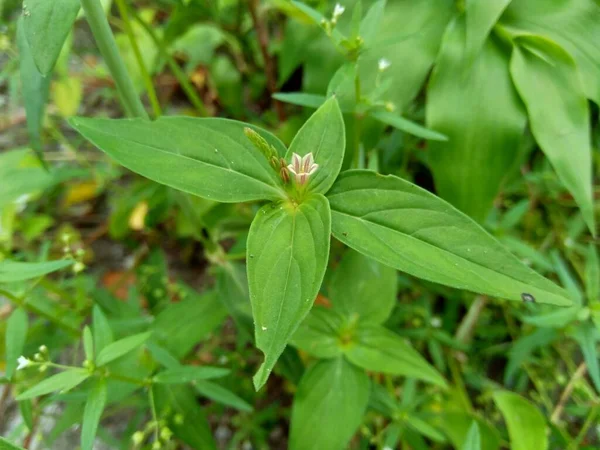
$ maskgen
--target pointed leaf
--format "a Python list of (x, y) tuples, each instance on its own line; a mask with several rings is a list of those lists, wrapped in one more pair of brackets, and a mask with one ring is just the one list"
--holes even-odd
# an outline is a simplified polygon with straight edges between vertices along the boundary
[(322, 450), (341, 450), (346, 448), (352, 436), (357, 430), (360, 425), (367, 406), (370, 388), (370, 381), (366, 374), (346, 361), (342, 358), (320, 361), (313, 365), (304, 375), (298, 387), (292, 408), (289, 450), (302, 450), (307, 448), (307, 439), (310, 439), (310, 448)]
[(600, 261), (596, 247), (591, 242), (588, 247), (588, 252), (586, 256), (585, 274), (586, 288), (586, 292), (587, 298), (589, 303), (600, 302)]
[(497, 22), (503, 12), (512, 0), (499, 0), (491, 2), (486, 0), (466, 0), (465, 4), (466, 22), (466, 57), (467, 61), (472, 62), (484, 45), (492, 29)]
[(327, 192), (335, 180), (340, 170), (343, 161), (345, 146), (345, 135), (343, 118), (337, 100), (333, 97), (326, 102), (312, 115), (295, 136), (286, 155), (286, 161), (290, 162), (293, 153), (303, 156), (312, 152), (315, 161), (319, 166), (318, 170), (310, 177), (307, 187), (311, 192), (320, 193)]
[(461, 450), (481, 450), (481, 438), (478, 425), (476, 421), (473, 421), (466, 438), (466, 440)]
[[(245, 124), (223, 119), (202, 119), (182, 117), (168, 117), (152, 122), (139, 119), (124, 119), (120, 120), (73, 118), (69, 122), (78, 132), (125, 167), (150, 179), (182, 191), (221, 202), (239, 202), (264, 199), (276, 200), (283, 197), (282, 182), (278, 174), (270, 165), (266, 157), (251, 142), (244, 133)], [(266, 131), (252, 127), (274, 147), (281, 156), (285, 153), (285, 148), (279, 140)]]
[(6, 350), (5, 357), (6, 355), (5, 375), (10, 380), (17, 366), (17, 360), (22, 355), (26, 339), (28, 327), (28, 319), (27, 314), (22, 308), (18, 308), (13, 311), (8, 320), (6, 326), (6, 336), (5, 340)]
[(9, 283), (37, 278), (41, 277), (69, 266), (73, 264), (73, 260), (59, 260), (35, 263), (18, 262), (9, 260), (0, 261), (0, 283)]
[(497, 391), (493, 396), (495, 402), (505, 419), (508, 429), (510, 440), (512, 450), (546, 450), (548, 447), (548, 441), (546, 433), (546, 422), (540, 410), (530, 402), (517, 394), (505, 391)]
[(528, 111), (532, 133), (555, 169), (559, 178), (575, 199), (590, 230), (595, 233), (595, 226), (592, 187), (592, 165), (589, 108), (576, 64), (569, 54), (553, 42), (538, 36), (519, 36), (515, 40), (511, 62), (511, 72), (513, 80)]
[(306, 199), (299, 205), (284, 203), (267, 205), (259, 211), (251, 226), (247, 243), (248, 278), (255, 328), (256, 346), (265, 354), (265, 360), (254, 379), (257, 389), (264, 385), (275, 363), (293, 334), (310, 310), (321, 285), (329, 255), (331, 216), (328, 202), (322, 195), (316, 194)]
[(106, 383), (104, 379), (99, 379), (94, 385), (90, 391), (86, 401), (83, 416), (81, 435), (81, 450), (92, 450), (95, 438), (102, 414), (103, 411), (106, 404), (107, 396)]
[(384, 111), (376, 111), (374, 112), (369, 112), (370, 116), (387, 125), (389, 125), (414, 136), (436, 141), (447, 141), (448, 137), (445, 135), (406, 119), (396, 114)]
[(92, 326), (93, 338), (95, 354), (99, 354), (106, 346), (113, 342), (113, 333), (106, 317), (98, 305), (94, 305), (92, 313)]
[[(429, 146), (429, 163), (433, 171), (436, 188), (439, 195), (462, 211), (481, 223), (487, 216), (506, 176), (517, 167), (519, 147), (526, 126), (526, 113), (512, 84), (508, 70), (508, 57), (498, 41), (493, 37), (484, 42), (476, 58), (469, 60), (465, 40), (465, 21), (463, 15), (450, 24), (446, 32), (438, 60), (429, 83), (427, 101), (427, 125), (449, 137), (448, 142), (431, 142)], [(498, 3), (483, 1), (487, 4)]]
[(410, 377), (427, 381), (443, 387), (447, 386), (446, 381), (423, 357), (399, 336), (378, 325), (364, 324), (358, 328), (354, 340), (346, 349), (345, 354), (349, 361), (366, 370)]
[(25, 450), (23, 448), (13, 444), (4, 438), (0, 436), (0, 450)]
[(253, 409), (251, 405), (231, 391), (215, 383), (204, 380), (197, 380), (194, 386), (195, 390), (201, 395), (221, 404), (237, 409), (244, 412), (251, 412)]
[(79, 0), (27, 0), (23, 4), (24, 23), (28, 42), (36, 65), (41, 74), (46, 75), (52, 70), (59, 56), (64, 43), (74, 23), (80, 8)]
[(80, 384), (90, 376), (89, 372), (79, 369), (69, 369), (52, 376), (42, 381), (28, 390), (17, 396), (18, 401), (24, 400), (48, 394), (57, 391), (61, 392), (66, 392)]
[(386, 5), (386, 0), (377, 0), (370, 8), (360, 24), (359, 36), (363, 39), (367, 47), (375, 40), (381, 27), (384, 16), (384, 12)]
[(313, 108), (318, 108), (326, 102), (327, 98), (324, 96), (315, 94), (311, 94), (299, 92), (295, 92), (291, 93), (277, 93), (273, 95), (273, 98), (282, 102), (302, 106)]
[(394, 269), (349, 248), (344, 254), (331, 280), (329, 288), (329, 295), (333, 307), (347, 316), (358, 315), (361, 322), (368, 321), (376, 323), (383, 323), (389, 316), (396, 302), (397, 288), (397, 273)]
[(224, 368), (207, 366), (179, 366), (181, 367), (171, 368), (154, 375), (154, 382), (161, 384), (181, 384), (193, 382), (197, 380), (204, 380), (226, 376), (230, 371)]
[(110, 362), (127, 354), (142, 346), (150, 336), (151, 332), (146, 332), (127, 337), (109, 344), (98, 353), (96, 360), (96, 365), (101, 366), (105, 365)]
[(335, 237), (355, 249), (385, 264), (420, 278), (461, 289), (469, 290), (512, 300), (567, 305), (572, 303), (567, 293), (523, 264), (476, 223), (444, 201), (411, 183), (394, 176), (383, 176), (370, 171), (352, 170), (342, 174), (328, 194), (332, 212), (332, 231)]
[(89, 326), (85, 326), (83, 332), (83, 337), (84, 351), (87, 361), (94, 361), (94, 344), (91, 330), (90, 330)]

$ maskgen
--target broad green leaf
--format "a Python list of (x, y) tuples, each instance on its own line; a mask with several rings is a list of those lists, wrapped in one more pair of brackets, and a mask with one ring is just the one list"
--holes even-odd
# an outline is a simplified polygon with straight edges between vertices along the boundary
[(343, 256), (331, 279), (329, 287), (329, 295), (333, 308), (350, 317), (354, 315), (359, 316), (361, 322), (366, 321), (377, 323), (383, 323), (389, 316), (396, 303), (397, 287), (397, 273), (394, 269), (351, 249), (347, 249)]
[(329, 83), (327, 91), (327, 97), (335, 96), (341, 111), (346, 112), (352, 112), (355, 110), (357, 101), (356, 94), (356, 86), (357, 66), (355, 62), (350, 62), (341, 66), (332, 77)]
[(5, 377), (10, 380), (17, 366), (17, 359), (23, 354), (23, 350), (26, 340), (28, 328), (28, 320), (27, 313), (21, 308), (17, 308), (11, 314), (6, 324), (6, 335), (5, 339), (6, 351), (5, 356), (6, 360), (5, 367)]
[(600, 47), (596, 44), (600, 38), (600, 6), (596, 0), (563, 0), (559, 1), (535, 0), (516, 0), (511, 2), (501, 19), (501, 23), (508, 25), (511, 29), (538, 34), (556, 42), (567, 51), (576, 60), (578, 68), (583, 80), (587, 97), (600, 104)]
[(44, 380), (16, 397), (18, 401), (24, 400), (48, 394), (57, 391), (62, 393), (66, 392), (80, 384), (90, 376), (89, 372), (81, 369), (69, 369), (54, 375)]
[(84, 351), (87, 361), (94, 361), (94, 343), (91, 330), (86, 324), (83, 331), (83, 337)]
[(29, 150), (13, 150), (4, 152), (0, 154), (0, 179), (3, 181), (0, 184), (0, 208), (9, 203), (13, 202), (21, 197), (47, 188), (53, 184), (54, 177), (42, 168), (37, 160)]
[(328, 194), (332, 212), (332, 231), (335, 237), (351, 247), (385, 264), (418, 277), (445, 285), (507, 299), (520, 301), (533, 299), (537, 302), (567, 306), (572, 303), (565, 291), (524, 265), (474, 221), (441, 199), (411, 183), (394, 176), (383, 176), (370, 171), (352, 170), (342, 174)]
[(478, 425), (476, 421), (473, 421), (468, 433), (464, 444), (461, 450), (481, 450), (481, 438)]
[(0, 437), (0, 450), (25, 450), (23, 448), (13, 444), (6, 439), (2, 437)]
[(483, 43), (477, 57), (469, 61), (465, 39), (465, 19), (462, 15), (449, 25), (428, 87), (427, 106), (427, 125), (449, 137), (448, 142), (431, 142), (428, 149), (429, 163), (433, 171), (437, 191), (439, 195), (465, 213), (481, 223), (486, 217), (507, 175), (517, 167), (520, 144), (526, 126), (526, 114), (511, 81), (508, 69), (509, 59), (499, 42), (493, 37)]
[[(152, 122), (140, 119), (123, 119), (119, 120), (76, 118), (70, 119), (70, 124), (82, 135), (125, 167), (150, 179), (182, 191), (221, 202), (239, 202), (264, 199), (277, 200), (283, 197), (282, 182), (278, 174), (269, 164), (266, 157), (252, 144), (243, 131), (246, 124), (224, 119), (203, 119), (184, 117), (165, 117)], [(286, 149), (279, 140), (264, 130), (253, 128), (283, 155)]]
[[(211, 450), (217, 450), (205, 413), (196, 398), (193, 391), (190, 387), (165, 385), (156, 385), (152, 386), (157, 410), (163, 414), (167, 411), (172, 412), (167, 417), (169, 427), (174, 433), (178, 437), (194, 449)], [(183, 417), (183, 421), (173, 420), (178, 416)]]
[(548, 447), (548, 441), (546, 431), (546, 422), (540, 410), (529, 401), (517, 394), (506, 391), (499, 391), (493, 394), (494, 401), (500, 410), (504, 418), (507, 425), (510, 438), (511, 450), (546, 450)]
[(392, 84), (386, 100), (391, 101), (401, 113), (418, 94), (437, 56), (444, 29), (455, 11), (455, 2), (451, 0), (394, 0), (387, 3), (382, 22), (376, 37), (359, 59), (359, 71), (363, 92), (369, 92), (376, 88), (378, 61), (383, 57), (392, 64), (383, 74), (384, 79), (403, 80)]
[(99, 354), (106, 346), (113, 342), (113, 333), (106, 317), (98, 305), (94, 305), (92, 312), (92, 330), (95, 354)]
[[(217, 297), (217, 293), (213, 291), (199, 295), (192, 288), (185, 288), (183, 292), (185, 297), (182, 301), (172, 304), (157, 316), (152, 326), (154, 336), (163, 346), (177, 357), (182, 358), (202, 339), (223, 322), (227, 314), (227, 310), (221, 303)], [(183, 316), (186, 320), (182, 321)]]
[(369, 112), (370, 116), (383, 123), (394, 127), (409, 134), (426, 139), (438, 141), (447, 141), (448, 137), (445, 135), (432, 130), (404, 118), (396, 114), (384, 111), (376, 111), (374, 112)]
[(327, 101), (327, 97), (320, 95), (303, 93), (299, 92), (297, 93), (277, 93), (273, 95), (273, 98), (282, 102), (287, 103), (313, 108), (318, 108)]
[(490, 2), (485, 0), (466, 0), (465, 4), (466, 26), (466, 47), (465, 56), (468, 62), (472, 62), (484, 45), (492, 29), (504, 11), (512, 0), (499, 0)]
[(147, 341), (151, 334), (150, 332), (146, 332), (133, 335), (111, 343), (102, 349), (98, 354), (96, 359), (96, 363), (99, 367), (105, 365), (112, 361), (125, 355), (142, 346)]
[(592, 187), (592, 168), (589, 108), (576, 63), (567, 52), (553, 42), (538, 36), (520, 36), (515, 39), (511, 62), (511, 74), (514, 82), (528, 111), (531, 129), (536, 140), (556, 171), (559, 178), (575, 199), (590, 230), (595, 233), (595, 226)]
[(32, 279), (44, 276), (55, 271), (60, 270), (73, 264), (73, 260), (59, 260), (35, 263), (20, 262), (9, 260), (0, 261), (0, 283), (8, 283)]
[(361, 423), (368, 402), (370, 387), (370, 381), (365, 372), (353, 366), (342, 358), (338, 358), (318, 362), (308, 369), (301, 380), (293, 401), (289, 449), (294, 450), (304, 450), (308, 447), (321, 450), (341, 450), (346, 448), (352, 436), (357, 430)]
[(311, 309), (322, 282), (329, 255), (331, 216), (328, 202), (322, 195), (316, 194), (307, 198), (299, 205), (284, 203), (266, 205), (259, 211), (250, 228), (247, 247), (248, 282), (255, 326), (256, 346), (265, 354), (265, 360), (254, 378), (254, 382), (257, 389), (264, 385), (279, 356), (283, 351), (288, 341)]
[(23, 22), (25, 27), (27, 39), (36, 65), (41, 74), (46, 75), (52, 70), (59, 56), (64, 43), (78, 14), (80, 7), (80, 0), (26, 0), (23, 4)]
[(204, 380), (226, 376), (230, 371), (224, 368), (207, 366), (179, 366), (181, 367), (171, 368), (154, 375), (154, 382), (161, 384), (181, 384), (193, 382), (197, 380)]
[(95, 438), (103, 411), (106, 404), (107, 397), (106, 382), (104, 379), (98, 379), (91, 389), (87, 398), (84, 411), (81, 432), (81, 450), (92, 450)]
[(342, 333), (345, 323), (344, 319), (340, 314), (333, 310), (315, 306), (294, 334), (290, 342), (294, 346), (318, 358), (331, 358), (339, 356), (342, 352)]
[(405, 376), (430, 382), (444, 387), (448, 386), (442, 376), (415, 350), (402, 338), (381, 326), (372, 324), (359, 325), (352, 341), (345, 350), (345, 355), (349, 361), (365, 370)]
[(253, 410), (252, 406), (229, 390), (215, 383), (204, 380), (197, 380), (194, 385), (195, 390), (201, 395), (221, 404), (237, 409), (244, 412), (250, 412)]
[(48, 98), (51, 78), (50, 76), (44, 77), (39, 73), (34, 61), (30, 47), (26, 37), (22, 18), (18, 21), (17, 30), (17, 45), (19, 49), (20, 57), (20, 68), (21, 88), (25, 107), (27, 123), (27, 127), (31, 146), (35, 151), (42, 162), (42, 150), (41, 133), (45, 108)]
[(364, 40), (366, 48), (368, 48), (370, 44), (376, 40), (380, 30), (384, 16), (384, 12), (386, 5), (386, 0), (377, 0), (370, 8), (360, 24), (359, 36)]
[(317, 110), (302, 127), (294, 138), (286, 154), (286, 161), (290, 161), (293, 153), (303, 156), (312, 152), (315, 161), (319, 166), (318, 170), (309, 179), (307, 189), (312, 192), (322, 194), (328, 191), (339, 173), (343, 161), (345, 146), (345, 134), (343, 118), (337, 101), (333, 96)]

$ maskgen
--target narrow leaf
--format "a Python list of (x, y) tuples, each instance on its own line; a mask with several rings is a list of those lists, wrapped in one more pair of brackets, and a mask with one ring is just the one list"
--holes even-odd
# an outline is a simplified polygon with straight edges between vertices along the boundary
[(514, 82), (528, 111), (532, 133), (555, 169), (560, 180), (573, 196), (580, 209), (589, 229), (595, 234), (595, 225), (592, 189), (592, 165), (589, 108), (576, 63), (568, 53), (550, 40), (537, 36), (519, 36), (515, 40), (511, 62), (511, 74)]
[(374, 42), (380, 30), (384, 16), (384, 12), (386, 5), (386, 0), (377, 0), (371, 7), (360, 24), (359, 36), (363, 39), (367, 47)]
[(24, 400), (48, 394), (54, 392), (66, 392), (80, 384), (89, 377), (89, 372), (79, 369), (70, 369), (54, 375), (42, 381), (28, 390), (17, 396), (18, 401)]
[(107, 345), (113, 342), (113, 333), (106, 317), (98, 305), (94, 305), (92, 313), (92, 326), (93, 338), (95, 354), (99, 354)]
[(396, 114), (384, 111), (377, 111), (373, 112), (368, 112), (370, 116), (383, 123), (394, 127), (409, 134), (426, 139), (437, 141), (447, 141), (448, 137), (443, 134), (415, 123)]
[(162, 384), (181, 384), (193, 382), (197, 380), (204, 380), (226, 376), (230, 371), (224, 368), (207, 366), (180, 366), (182, 367), (173, 368), (163, 371), (154, 376), (154, 382)]
[(23, 4), (23, 18), (27, 39), (30, 46), (32, 55), (36, 65), (41, 74), (46, 75), (52, 70), (59, 56), (64, 43), (73, 25), (80, 7), (79, 0), (27, 0)]
[(313, 108), (319, 108), (322, 104), (326, 102), (327, 97), (320, 95), (303, 93), (299, 92), (295, 93), (277, 93), (273, 95), (273, 98), (282, 102), (287, 103)]
[(81, 434), (81, 446), (82, 450), (92, 450), (102, 413), (106, 404), (107, 396), (106, 383), (104, 379), (99, 379), (92, 387), (87, 398), (83, 415)]
[(522, 263), (476, 223), (444, 201), (411, 183), (394, 176), (383, 176), (370, 171), (352, 170), (342, 174), (328, 194), (332, 212), (332, 231), (335, 237), (355, 249), (385, 264), (420, 278), (458, 288), (517, 301), (532, 301), (566, 306), (572, 303), (565, 291), (536, 273)]
[(109, 344), (99, 352), (95, 362), (99, 366), (105, 365), (114, 360), (129, 353), (143, 345), (150, 336), (151, 332), (146, 332), (127, 337)]
[(335, 180), (341, 168), (344, 156), (345, 140), (344, 121), (337, 100), (333, 97), (326, 102), (312, 115), (295, 136), (286, 155), (286, 160), (290, 161), (293, 153), (303, 156), (312, 152), (315, 161), (319, 166), (318, 170), (310, 177), (307, 188), (312, 192), (319, 193), (327, 192)]
[(466, 439), (465, 443), (463, 445), (462, 450), (481, 450), (481, 438), (478, 425), (476, 421), (473, 421), (468, 433)]
[(67, 267), (74, 263), (72, 260), (60, 260), (35, 263), (18, 262), (9, 260), (0, 261), (0, 283), (8, 283), (27, 280), (37, 278)]
[[(87, 139), (122, 165), (135, 172), (152, 180), (185, 192), (222, 202), (239, 202), (265, 199), (276, 200), (283, 197), (282, 180), (259, 149), (254, 146), (244, 133), (245, 124), (225, 119), (203, 119), (184, 117), (168, 117), (152, 122), (139, 119), (125, 119), (119, 120), (76, 118), (70, 120), (70, 124)], [(280, 155), (285, 154), (285, 148), (279, 140), (266, 131), (252, 127), (270, 144), (274, 146)]]
[(320, 361), (313, 365), (304, 375), (298, 387), (292, 408), (290, 439), (289, 446), (290, 450), (302, 450), (307, 448), (307, 439), (310, 439), (310, 448), (322, 450), (339, 450), (346, 448), (352, 436), (360, 425), (368, 402), (370, 387), (370, 381), (365, 372), (353, 366), (342, 358)]
[(311, 309), (322, 282), (329, 254), (331, 218), (328, 201), (321, 195), (317, 194), (306, 199), (299, 205), (283, 203), (266, 205), (258, 213), (251, 226), (248, 238), (247, 251), (249, 289), (255, 326), (256, 346), (265, 354), (265, 360), (254, 379), (255, 385), (257, 389), (264, 385), (274, 365), (295, 331)]
[(26, 339), (28, 327), (28, 318), (26, 313), (22, 308), (18, 308), (13, 311), (8, 320), (6, 326), (6, 337), (5, 339), (6, 351), (5, 377), (10, 380), (17, 366), (17, 359), (22, 355)]
[(197, 392), (203, 396), (208, 398), (216, 402), (236, 409), (245, 412), (251, 412), (253, 409), (251, 405), (231, 391), (215, 383), (204, 380), (198, 380), (194, 386)]
[(91, 330), (88, 326), (85, 326), (83, 332), (83, 340), (85, 356), (88, 361), (94, 361), (94, 343)]
[(23, 448), (13, 444), (6, 439), (2, 437), (0, 437), (0, 450), (25, 450)]
[(445, 387), (448, 385), (442, 376), (415, 350), (399, 336), (378, 325), (364, 324), (358, 328), (354, 339), (344, 353), (350, 362), (366, 370), (396, 375), (400, 375), (423, 380)]
[(548, 447), (548, 441), (546, 433), (546, 422), (540, 410), (530, 402), (517, 394), (505, 391), (498, 391), (493, 396), (495, 402), (503, 415), (508, 428), (512, 450), (546, 450)]

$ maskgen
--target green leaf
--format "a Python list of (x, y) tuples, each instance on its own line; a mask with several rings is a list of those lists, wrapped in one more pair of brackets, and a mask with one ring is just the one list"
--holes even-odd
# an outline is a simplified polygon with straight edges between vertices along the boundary
[(0, 436), (0, 450), (26, 450), (21, 447), (15, 445), (10, 442), (4, 438)]
[(588, 247), (588, 252), (586, 256), (585, 274), (586, 288), (586, 294), (589, 302), (600, 302), (600, 262), (596, 248), (591, 242)]
[(342, 352), (341, 342), (339, 337), (344, 325), (344, 318), (338, 313), (332, 310), (320, 307), (314, 307), (302, 323), (291, 339), (290, 343), (294, 346), (318, 358), (331, 358), (339, 356)]
[(481, 450), (499, 450), (501, 440), (498, 431), (486, 421), (463, 412), (444, 412), (437, 417), (436, 422), (439, 421), (440, 428), (444, 431), (455, 448), (460, 449), (466, 444), (469, 432), (472, 426), (473, 422), (477, 423), (481, 440)]
[(110, 362), (127, 354), (142, 346), (150, 336), (151, 332), (144, 332), (127, 337), (109, 344), (98, 353), (96, 360), (96, 365), (101, 366), (105, 365)]
[(6, 336), (5, 341), (6, 349), (5, 358), (6, 356), (5, 373), (6, 379), (11, 379), (12, 376), (17, 366), (17, 359), (23, 354), (23, 350), (26, 340), (28, 328), (28, 320), (27, 313), (21, 308), (17, 308), (12, 313), (6, 323)]
[(546, 422), (540, 410), (530, 402), (517, 394), (505, 391), (499, 391), (493, 394), (493, 399), (503, 415), (508, 428), (511, 446), (511, 450), (546, 450), (548, 447), (548, 441), (546, 433)]
[(41, 133), (45, 107), (48, 99), (51, 77), (45, 77), (40, 74), (33, 59), (32, 53), (26, 38), (22, 17), (18, 22), (17, 29), (17, 45), (19, 49), (20, 57), (20, 73), (22, 93), (25, 107), (27, 123), (27, 127), (31, 146), (35, 151), (42, 163), (42, 150)]
[(314, 94), (310, 94), (299, 92), (292, 93), (279, 93), (273, 94), (273, 98), (282, 102), (302, 106), (313, 108), (318, 108), (326, 102), (327, 97), (320, 95)]
[(307, 440), (310, 440), (310, 448), (322, 450), (341, 450), (346, 448), (352, 436), (357, 430), (360, 425), (367, 406), (370, 388), (370, 381), (367, 375), (361, 370), (353, 366), (342, 358), (320, 361), (310, 367), (301, 380), (293, 401), (289, 449), (294, 450), (307, 449)]
[(239, 410), (245, 412), (250, 412), (253, 410), (252, 406), (229, 390), (215, 383), (203, 380), (197, 380), (194, 386), (197, 392), (203, 396), (208, 398), (216, 402)]
[(66, 392), (80, 384), (90, 376), (89, 372), (79, 369), (69, 369), (54, 375), (42, 381), (26, 391), (17, 396), (16, 400), (20, 401), (44, 395), (58, 391), (62, 393)]
[[(154, 385), (152, 389), (154, 393), (157, 413), (162, 417), (167, 411), (171, 413), (166, 415), (169, 427), (174, 433), (178, 437), (186, 443), (192, 448), (206, 450), (216, 450), (217, 448), (213, 438), (211, 430), (203, 410), (190, 387), (182, 386), (160, 385)], [(176, 416), (182, 417), (183, 421), (174, 420)]]
[(94, 361), (94, 343), (92, 335), (90, 328), (86, 324), (83, 331), (83, 340), (85, 356), (88, 361)]
[(463, 445), (462, 450), (481, 450), (481, 438), (478, 425), (476, 421), (473, 421), (468, 433), (466, 439), (465, 443)]
[[(486, 218), (506, 177), (518, 167), (520, 145), (526, 124), (526, 113), (513, 86), (508, 69), (509, 59), (499, 42), (493, 37), (484, 42), (476, 58), (468, 60), (468, 46), (465, 42), (465, 21), (463, 15), (450, 24), (446, 32), (438, 60), (429, 83), (427, 101), (427, 125), (448, 136), (448, 142), (430, 142), (428, 160), (433, 172), (436, 188), (439, 195), (465, 213), (481, 223)], [(495, 5), (500, 2), (481, 2)]]
[(159, 373), (154, 376), (154, 382), (161, 384), (181, 384), (193, 382), (197, 380), (204, 380), (226, 376), (230, 371), (224, 368), (208, 366), (180, 366), (180, 367), (168, 369)]
[(83, 415), (81, 434), (81, 450), (92, 450), (95, 438), (102, 414), (103, 411), (106, 404), (107, 396), (106, 383), (104, 379), (99, 379), (92, 387), (87, 398)]
[(106, 317), (98, 305), (94, 305), (92, 312), (92, 330), (95, 354), (99, 354), (106, 346), (113, 342), (113, 333)]
[(370, 116), (383, 123), (394, 127), (409, 134), (426, 139), (437, 141), (447, 141), (449, 138), (445, 135), (432, 130), (404, 118), (396, 114), (384, 111), (376, 111), (374, 112), (369, 112)]
[(23, 4), (23, 18), (27, 39), (36, 65), (41, 74), (46, 75), (52, 70), (59, 56), (64, 43), (74, 23), (80, 8), (79, 0), (27, 0)]
[(341, 111), (348, 112), (352, 112), (355, 110), (357, 101), (356, 96), (356, 86), (357, 66), (355, 62), (350, 62), (341, 66), (332, 77), (327, 88), (327, 97), (335, 97), (338, 102)]
[(560, 180), (574, 197), (590, 230), (595, 234), (594, 206), (592, 191), (592, 167), (589, 108), (583, 88), (577, 66), (569, 54), (553, 42), (538, 36), (519, 36), (515, 40), (511, 62), (511, 72), (513, 80), (528, 111), (531, 129), (536, 140), (556, 171)]
[(38, 161), (34, 158), (32, 153), (28, 150), (14, 150), (3, 152), (0, 156), (0, 179), (4, 181), (0, 185), (0, 208), (16, 200), (20, 197), (45, 189), (52, 185), (54, 177), (41, 167)]
[(481, 50), (492, 29), (504, 11), (512, 0), (500, 0), (491, 2), (484, 0), (466, 0), (465, 4), (466, 26), (466, 47), (465, 56), (469, 65)]
[(0, 283), (9, 283), (37, 278), (44, 276), (55, 271), (60, 270), (73, 264), (73, 260), (59, 260), (35, 263), (18, 262), (10, 260), (0, 261)]
[(401, 375), (430, 382), (443, 387), (447, 386), (446, 381), (428, 362), (401, 337), (378, 325), (370, 324), (359, 325), (352, 342), (345, 349), (345, 355), (350, 362), (366, 370), (396, 375)]
[(319, 166), (318, 170), (311, 176), (307, 185), (308, 190), (315, 193), (323, 193), (327, 192), (335, 180), (340, 170), (343, 161), (345, 146), (345, 134), (343, 118), (337, 101), (333, 96), (317, 110), (302, 127), (294, 138), (286, 155), (286, 161), (290, 161), (293, 153), (303, 156), (312, 152), (315, 161)]
[(384, 12), (386, 5), (386, 0), (378, 0), (370, 8), (360, 24), (359, 35), (363, 40), (367, 49), (373, 41), (374, 42), (378, 35), (381, 27), (384, 16)]
[(361, 322), (366, 321), (377, 323), (383, 323), (389, 316), (396, 302), (397, 286), (397, 274), (395, 270), (361, 254), (349, 248), (344, 254), (331, 280), (329, 287), (329, 295), (333, 307), (347, 316), (358, 315)]
[(512, 29), (541, 35), (556, 42), (568, 52), (576, 60), (579, 72), (582, 77), (587, 97), (600, 104), (600, 84), (598, 80), (600, 76), (600, 47), (596, 44), (600, 36), (600, 6), (595, 0), (570, 0), (549, 2), (545, 0), (520, 0), (511, 2), (500, 22), (507, 25)]
[(572, 303), (565, 291), (541, 276), (523, 264), (475, 222), (439, 198), (409, 182), (393, 176), (383, 176), (370, 171), (352, 170), (342, 174), (328, 194), (332, 212), (332, 231), (335, 237), (351, 247), (387, 265), (421, 278), (454, 287), (512, 300), (523, 301), (523, 294), (526, 301), (532, 298), (537, 302), (567, 306)]
[(591, 322), (582, 323), (575, 331), (574, 336), (580, 347), (586, 363), (588, 372), (597, 392), (600, 393), (600, 366), (597, 349), (597, 343), (600, 339), (600, 332)]
[[(78, 132), (125, 167), (150, 179), (182, 191), (221, 202), (239, 202), (264, 199), (277, 200), (283, 198), (282, 181), (260, 150), (254, 146), (244, 133), (245, 124), (225, 119), (203, 119), (184, 117), (164, 117), (152, 122), (140, 119), (124, 119), (120, 120), (73, 118), (69, 122)], [(276, 148), (280, 155), (285, 154), (285, 148), (279, 140), (269, 133), (258, 128), (251, 127)]]
[(248, 277), (250, 295), (255, 326), (255, 334), (256, 346), (265, 354), (265, 360), (254, 378), (254, 382), (257, 389), (264, 385), (271, 371), (290, 338), (311, 309), (322, 282), (329, 255), (331, 216), (328, 202), (322, 195), (316, 194), (307, 198), (299, 205), (283, 203), (266, 205), (259, 211), (250, 228), (247, 245)]

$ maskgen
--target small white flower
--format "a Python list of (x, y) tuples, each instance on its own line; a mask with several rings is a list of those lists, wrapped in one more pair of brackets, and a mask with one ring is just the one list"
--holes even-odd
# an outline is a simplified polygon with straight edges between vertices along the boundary
[(266, 331), (267, 329), (267, 327), (263, 326), (261, 327), (263, 331)]
[(296, 183), (300, 185), (304, 185), (307, 181), (309, 177), (317, 171), (319, 165), (315, 163), (313, 156), (311, 152), (302, 157), (295, 153), (292, 156), (292, 163), (287, 166), (288, 170), (295, 176)]
[(27, 367), (32, 363), (29, 359), (24, 357), (25, 356), (20, 356), (17, 361), (18, 363), (17, 370), (21, 370)]
[(383, 58), (378, 61), (378, 69), (381, 73), (382, 72), (386, 70), (391, 66), (391, 62), (388, 60), (384, 58)]
[(332, 21), (334, 24), (336, 23), (338, 18), (344, 13), (345, 9), (345, 7), (338, 3), (337, 2), (334, 8), (332, 19)]
[(430, 321), (431, 326), (435, 328), (440, 328), (442, 324), (442, 323), (441, 319), (438, 317), (432, 317)]

